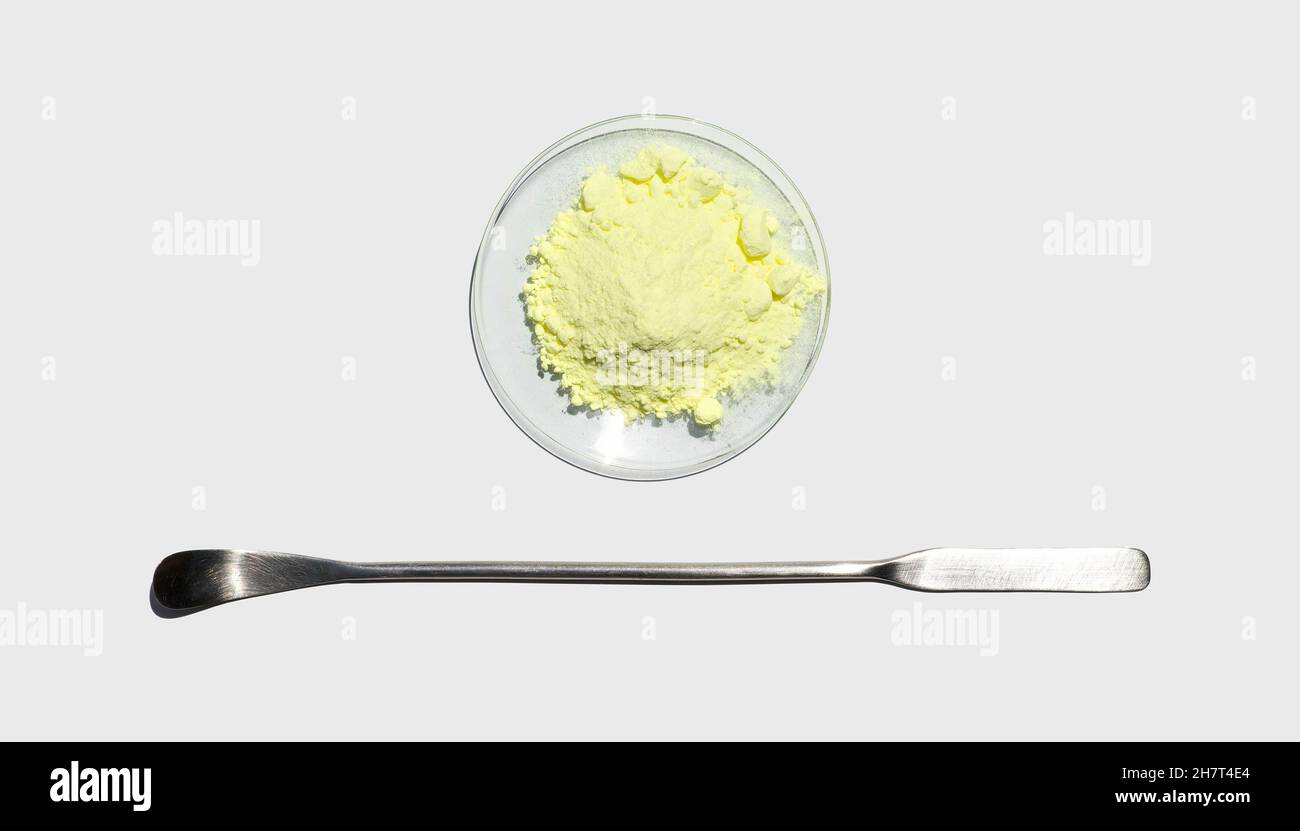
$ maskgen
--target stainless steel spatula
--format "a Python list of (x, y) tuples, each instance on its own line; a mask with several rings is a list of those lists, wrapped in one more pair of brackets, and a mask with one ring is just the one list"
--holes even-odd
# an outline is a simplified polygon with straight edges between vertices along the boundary
[(713, 584), (845, 582), (878, 582), (918, 591), (1132, 592), (1146, 588), (1151, 577), (1148, 556), (1138, 548), (1034, 548), (1000, 549), (934, 548), (879, 561), (816, 561), (724, 563), (534, 562), (522, 561), (347, 562), (281, 553), (223, 549), (190, 550), (169, 555), (156, 568), (151, 589), (158, 613), (181, 614), (240, 599), (315, 586), (342, 583), (409, 582), (480, 582)]

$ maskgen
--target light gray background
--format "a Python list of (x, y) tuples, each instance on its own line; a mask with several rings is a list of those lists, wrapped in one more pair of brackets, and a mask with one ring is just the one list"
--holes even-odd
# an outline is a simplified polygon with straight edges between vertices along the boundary
[[(105, 654), (90, 659), (74, 648), (0, 647), (0, 733), (7, 737), (219, 738), (300, 737), (739, 737), (1296, 738), (1296, 341), (1299, 111), (1294, 11), (1283, 4), (907, 4), (865, 12), (845, 3), (601, 4), (6, 4), (0, 22), (0, 607), (102, 608)], [(733, 129), (773, 155), (806, 193), (828, 242), (835, 284), (829, 339), (808, 387), (776, 430), (733, 462), (688, 480), (646, 485), (607, 481), (554, 460), (515, 429), (493, 400), (476, 366), (465, 314), (470, 267), (488, 214), (517, 170), (555, 139), (592, 121), (642, 109), (649, 97), (659, 112), (686, 114)], [(348, 558), (872, 558), (934, 545), (1138, 545), (1151, 553), (1155, 580), (1144, 594), (1106, 596), (915, 595), (872, 585), (764, 587), (345, 586), (249, 601), (178, 620), (158, 620), (146, 605), (149, 574), (165, 553), (199, 546), (259, 547)], [(179, 210), (191, 217), (261, 219), (262, 262), (153, 256), (151, 224)], [(1043, 224), (1066, 214), (1152, 220), (1153, 262), (1043, 256)], [(891, 614), (920, 600), (927, 608), (999, 611), (1000, 652), (893, 646)], [(342, 356), (357, 357), (357, 381), (340, 380)], [(207, 488), (207, 511), (191, 510), (192, 487)], [(956, 97), (957, 121), (940, 119), (943, 96)], [(356, 96), (357, 120), (340, 118), (342, 97)], [(57, 359), (57, 381), (41, 380), (43, 357)], [(56, 98), (57, 121), (41, 120), (43, 97)], [(957, 379), (940, 380), (944, 356), (956, 358)], [(1242, 120), (1243, 97), (1257, 99), (1258, 119)], [(1256, 359), (1258, 381), (1242, 380), (1244, 357)]]

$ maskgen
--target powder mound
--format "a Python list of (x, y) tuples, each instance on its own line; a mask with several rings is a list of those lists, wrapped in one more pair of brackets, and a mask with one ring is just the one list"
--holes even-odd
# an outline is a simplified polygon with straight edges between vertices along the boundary
[(527, 319), (534, 332), (542, 367), (558, 375), (574, 406), (621, 411), (629, 422), (648, 416), (690, 415), (700, 427), (715, 427), (725, 418), (721, 398), (735, 398), (753, 386), (777, 381), (783, 351), (793, 344), (802, 327), (805, 306), (826, 290), (825, 280), (793, 261), (781, 243), (783, 232), (771, 212), (677, 147), (646, 147), (611, 172), (596, 169), (583, 181), (576, 206), (559, 214), (530, 250), (531, 273), (523, 289)]

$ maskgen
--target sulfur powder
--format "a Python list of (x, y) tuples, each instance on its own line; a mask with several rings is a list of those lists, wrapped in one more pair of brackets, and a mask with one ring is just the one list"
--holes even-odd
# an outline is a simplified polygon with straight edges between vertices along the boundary
[(825, 280), (794, 262), (777, 241), (780, 229), (772, 214), (717, 174), (674, 147), (647, 147), (612, 172), (596, 169), (583, 181), (577, 206), (561, 213), (529, 250), (533, 269), (524, 287), (526, 315), (536, 337), (542, 367), (558, 375), (574, 406), (621, 411), (628, 420), (689, 414), (699, 426), (714, 427), (725, 417), (722, 400), (778, 378), (783, 351), (793, 344), (802, 327), (805, 306), (825, 291)]

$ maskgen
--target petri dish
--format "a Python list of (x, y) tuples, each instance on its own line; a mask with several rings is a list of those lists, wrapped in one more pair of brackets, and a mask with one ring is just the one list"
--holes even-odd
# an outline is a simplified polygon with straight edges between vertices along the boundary
[[(503, 410), (531, 440), (558, 458), (593, 473), (624, 480), (665, 480), (699, 473), (737, 456), (767, 434), (789, 409), (811, 373), (823, 343), (829, 319), (830, 271), (824, 243), (810, 208), (796, 186), (772, 159), (735, 133), (694, 119), (667, 115), (631, 115), (596, 123), (565, 137), (537, 156), (513, 181), (491, 215), (478, 250), (470, 286), (470, 314), (473, 343), (484, 378)], [(627, 422), (621, 412), (574, 408), (556, 376), (542, 370), (532, 332), (526, 320), (522, 291), (533, 266), (528, 261), (528, 248), (548, 229), (557, 214), (575, 205), (583, 178), (594, 168), (613, 168), (644, 146), (658, 144), (676, 145), (732, 183), (753, 193), (754, 200), (773, 212), (781, 226), (776, 239), (796, 261), (824, 277), (828, 290), (807, 305), (800, 334), (784, 354), (778, 381), (726, 399), (726, 417), (713, 429), (700, 429), (688, 414)]]

